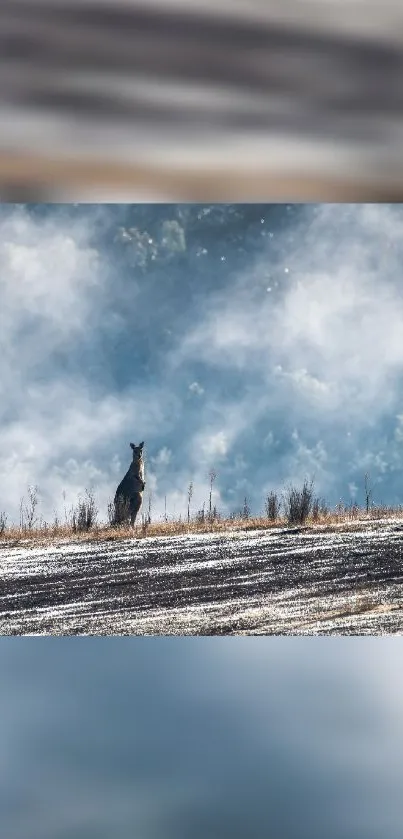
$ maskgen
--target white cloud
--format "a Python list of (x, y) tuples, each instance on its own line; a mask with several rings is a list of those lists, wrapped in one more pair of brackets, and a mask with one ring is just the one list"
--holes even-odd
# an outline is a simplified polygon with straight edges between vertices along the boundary
[[(205, 316), (188, 334), (180, 350), (181, 358), (196, 356), (217, 367), (241, 369), (245, 372), (264, 371), (268, 380), (272, 377), (273, 369), (288, 382), (292, 392), (324, 410), (342, 408), (355, 414), (369, 408), (377, 413), (394, 394), (393, 377), (403, 370), (403, 339), (402, 335), (403, 303), (396, 277), (396, 257), (387, 246), (398, 240), (403, 225), (387, 207), (346, 207), (323, 206), (313, 214), (308, 241), (297, 236), (291, 257), (296, 266), (292, 278), (276, 300), (253, 296), (247, 276), (241, 277), (229, 296), (217, 295)], [(355, 224), (351, 232), (338, 230), (347, 213), (353, 213)]]
[(200, 385), (196, 380), (189, 385), (189, 390), (193, 393), (197, 395), (202, 395), (204, 392), (204, 388), (200, 386)]
[(218, 457), (219, 458), (226, 455), (228, 451), (230, 443), (229, 434), (223, 430), (205, 434), (201, 432), (198, 438), (198, 442), (202, 455), (207, 461)]
[(159, 450), (155, 456), (151, 458), (151, 462), (155, 467), (162, 466), (167, 466), (171, 462), (172, 458), (172, 452), (168, 447), (164, 446)]
[[(40, 342), (42, 337), (46, 337), (48, 352), (51, 344), (55, 348), (77, 330), (85, 328), (91, 305), (96, 305), (97, 288), (103, 283), (96, 250), (85, 243), (84, 231), (58, 229), (56, 224), (34, 222), (24, 211), (17, 211), (1, 224), (0, 241), (1, 286), (3, 323), (2, 330), (8, 351), (14, 350), (13, 354), (19, 365), (28, 359), (33, 348), (40, 358)], [(10, 343), (13, 337), (16, 343)]]
[[(224, 396), (219, 409), (225, 419), (223, 438), (227, 441), (222, 453), (228, 456), (247, 427), (273, 415), (278, 425), (282, 414), (287, 422), (292, 418), (298, 421), (303, 439), (316, 431), (327, 454), (326, 464), (318, 447), (302, 440), (298, 452), (290, 452), (288, 471), (301, 476), (306, 467), (315, 467), (323, 486), (330, 487), (336, 473), (353, 464), (350, 451), (355, 447), (357, 459), (363, 457), (362, 427), (374, 429), (399, 406), (403, 366), (403, 303), (400, 286), (403, 215), (399, 209), (380, 205), (322, 205), (306, 209), (305, 222), (295, 229), (291, 245), (285, 235), (277, 234), (275, 251), (271, 245), (266, 257), (232, 283), (231, 291), (218, 291), (205, 307), (203, 317), (189, 329), (172, 360), (174, 369), (195, 362), (206, 364), (220, 375), (243, 377), (236, 412), (232, 417)], [(274, 295), (267, 295), (264, 281), (269, 266), (273, 278), (290, 266), (288, 277)], [(385, 473), (390, 449), (390, 441), (385, 451), (372, 456), (374, 467)], [(344, 464), (340, 460), (345, 445), (348, 456)], [(254, 279), (263, 276), (261, 293)], [(391, 457), (403, 466), (403, 454)]]

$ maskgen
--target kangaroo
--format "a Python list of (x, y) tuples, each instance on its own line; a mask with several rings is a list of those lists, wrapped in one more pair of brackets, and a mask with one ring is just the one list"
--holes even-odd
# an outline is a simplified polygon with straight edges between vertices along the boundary
[(130, 442), (130, 444), (133, 454), (132, 462), (126, 474), (120, 483), (116, 491), (114, 500), (115, 510), (115, 523), (120, 524), (126, 521), (130, 518), (130, 523), (133, 526), (142, 504), (143, 493), (145, 488), (144, 475), (144, 470), (143, 451), (144, 441), (137, 446)]

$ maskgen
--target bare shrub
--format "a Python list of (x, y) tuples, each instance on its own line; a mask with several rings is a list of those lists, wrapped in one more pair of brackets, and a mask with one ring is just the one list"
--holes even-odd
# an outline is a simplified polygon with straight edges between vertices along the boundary
[(337, 504), (335, 508), (335, 513), (336, 517), (340, 519), (344, 519), (346, 515), (347, 509), (345, 504), (341, 499)]
[(2, 511), (1, 513), (0, 511), (0, 536), (2, 536), (5, 532), (7, 524), (7, 517), (6, 513)]
[(352, 501), (350, 505), (348, 513), (350, 518), (354, 520), (357, 519), (360, 513), (360, 509), (359, 506), (356, 501)]
[(290, 486), (285, 493), (283, 501), (286, 519), (288, 524), (303, 524), (309, 516), (311, 509), (313, 497), (313, 480), (310, 484), (305, 480), (301, 491), (294, 487)]
[(330, 513), (330, 510), (328, 505), (324, 498), (321, 502), (320, 507), (320, 512), (323, 517), (328, 517)]
[(109, 501), (107, 505), (107, 518), (108, 526), (112, 527), (115, 523), (115, 505), (113, 501)]
[(142, 514), (141, 534), (144, 536), (146, 536), (150, 525), (150, 521), (148, 515)]
[(32, 530), (37, 521), (35, 514), (36, 508), (39, 502), (38, 493), (39, 491), (37, 486), (33, 487), (29, 485), (27, 490), (28, 494), (28, 499), (26, 503), (24, 497), (21, 498), (20, 505), (20, 529), (23, 531), (27, 530)]
[(199, 524), (204, 524), (206, 520), (205, 509), (205, 502), (203, 502), (203, 506), (201, 510), (197, 511), (196, 516), (196, 522)]
[(279, 518), (280, 512), (281, 503), (275, 491), (270, 492), (265, 501), (265, 509), (267, 517), (270, 521), (275, 521)]
[(193, 492), (193, 482), (189, 482), (188, 493), (188, 499), (187, 514), (187, 518), (188, 526), (190, 523), (190, 503), (192, 498)]
[(397, 512), (401, 512), (400, 509), (396, 511), (393, 507), (385, 505), (383, 503), (372, 507), (370, 511), (371, 518), (377, 520), (388, 517), (393, 515)]
[(95, 525), (98, 513), (95, 502), (94, 496), (92, 491), (86, 490), (86, 498), (79, 500), (78, 505), (72, 510), (72, 526), (73, 532), (83, 532), (91, 530)]
[(250, 518), (251, 512), (249, 503), (247, 497), (245, 497), (243, 506), (240, 512), (240, 516), (242, 520), (247, 520)]
[(317, 521), (321, 518), (329, 516), (329, 509), (324, 499), (320, 499), (319, 497), (315, 497), (312, 501), (312, 508), (311, 513), (313, 521)]
[(216, 505), (214, 505), (212, 509), (205, 518), (210, 525), (212, 525), (217, 521), (220, 519), (220, 515), (218, 512)]
[(312, 504), (312, 511), (311, 513), (313, 521), (317, 521), (319, 519), (320, 513), (320, 501), (318, 497), (317, 497), (313, 499)]
[(217, 475), (214, 469), (211, 469), (209, 473), (210, 482), (209, 503), (209, 511), (208, 516), (210, 522), (212, 519), (212, 496), (213, 484), (217, 476)]
[[(65, 523), (66, 527), (67, 527), (71, 526), (71, 522), (69, 522), (68, 515), (66, 507), (66, 492), (67, 491), (63, 490), (62, 495), (64, 503), (64, 515)], [(58, 527), (59, 525), (59, 521), (57, 525)], [(55, 515), (56, 517), (56, 512)]]
[(364, 480), (365, 493), (366, 505), (366, 509), (367, 515), (369, 512), (372, 495), (372, 488), (370, 488), (370, 484), (369, 483), (370, 479), (370, 475), (367, 473), (365, 473)]

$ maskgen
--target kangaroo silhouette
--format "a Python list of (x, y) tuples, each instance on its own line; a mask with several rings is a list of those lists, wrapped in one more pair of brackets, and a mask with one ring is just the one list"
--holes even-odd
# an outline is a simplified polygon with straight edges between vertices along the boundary
[(145, 487), (144, 476), (144, 470), (143, 451), (144, 441), (137, 446), (130, 442), (130, 444), (133, 454), (132, 462), (127, 472), (117, 488), (114, 499), (115, 513), (115, 523), (120, 524), (126, 521), (130, 518), (130, 523), (133, 526), (142, 504), (143, 492)]

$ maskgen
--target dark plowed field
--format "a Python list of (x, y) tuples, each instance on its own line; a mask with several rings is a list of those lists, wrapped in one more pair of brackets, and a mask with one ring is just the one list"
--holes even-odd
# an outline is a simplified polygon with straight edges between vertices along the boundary
[(0, 544), (0, 634), (6, 634), (176, 635), (253, 634), (400, 634), (403, 630), (402, 594), (403, 590), (403, 522), (396, 520), (364, 522), (330, 532), (300, 528), (139, 539), (121, 541), (67, 542), (44, 546)]

